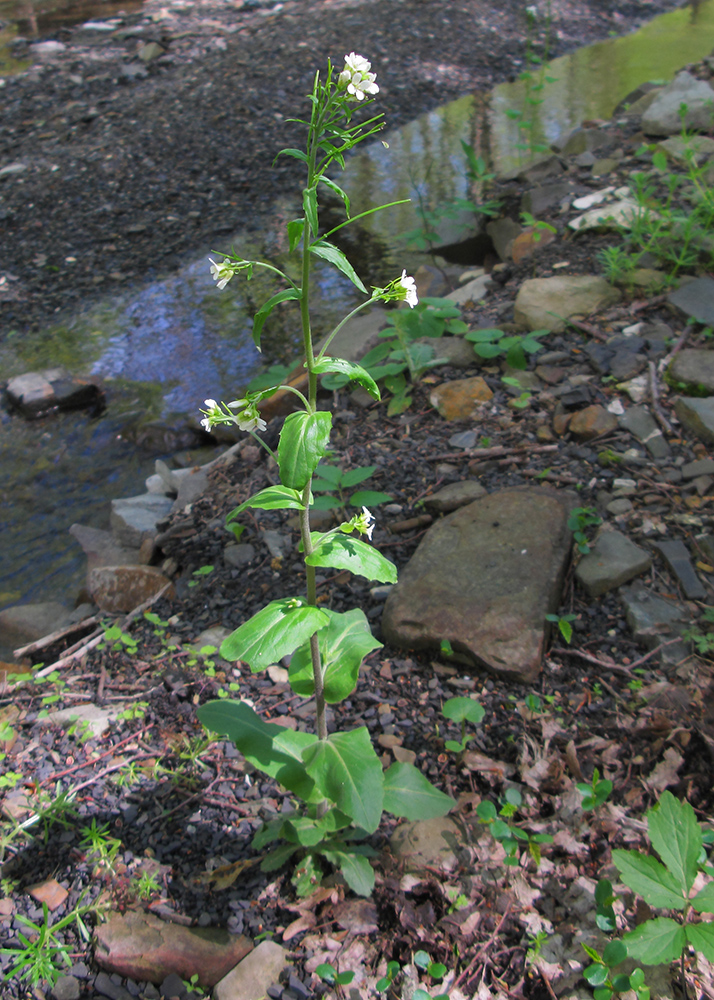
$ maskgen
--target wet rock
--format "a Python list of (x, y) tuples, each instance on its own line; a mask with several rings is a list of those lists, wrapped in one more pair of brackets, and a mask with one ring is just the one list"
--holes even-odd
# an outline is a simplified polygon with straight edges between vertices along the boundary
[[(170, 581), (158, 569), (143, 565), (107, 566), (91, 570), (88, 576), (88, 588), (92, 599), (101, 610), (113, 613), (129, 612), (141, 604), (157, 595)], [(176, 595), (171, 585), (165, 595), (169, 600)]]
[[(708, 83), (698, 79), (687, 71), (681, 71), (671, 83), (661, 89), (643, 115), (641, 123), (643, 132), (648, 135), (660, 136), (680, 133), (684, 124), (689, 129), (707, 131), (711, 126), (711, 112), (714, 92)], [(687, 108), (684, 122), (680, 114), (680, 108), (683, 103)]]
[(530, 684), (538, 674), (543, 648), (545, 615), (558, 606), (562, 579), (570, 553), (570, 535), (566, 522), (573, 500), (545, 489), (507, 489), (487, 496), (443, 518), (430, 528), (387, 600), (382, 621), (383, 636), (394, 645), (421, 648), (437, 648), (447, 638), (458, 652), (465, 653), (477, 666), (510, 679)]
[(564, 174), (564, 167), (563, 162), (559, 156), (555, 155), (548, 155), (518, 171), (517, 176), (518, 180), (524, 184), (540, 184), (544, 181), (550, 178)]
[(596, 597), (627, 582), (650, 569), (652, 562), (651, 556), (622, 533), (615, 531), (603, 531), (589, 553), (580, 560), (575, 571), (576, 578), (591, 597)]
[(448, 484), (436, 493), (424, 499), (424, 506), (430, 511), (436, 513), (448, 513), (466, 505), (486, 495), (487, 491), (480, 483), (474, 480), (465, 480), (465, 481)]
[(430, 402), (445, 420), (464, 420), (474, 416), (482, 404), (492, 399), (493, 393), (483, 378), (477, 376), (472, 378), (456, 380), (440, 385), (432, 390), (429, 397)]
[(112, 913), (104, 924), (98, 925), (95, 934), (95, 959), (100, 968), (131, 979), (159, 984), (170, 974), (175, 972), (185, 980), (196, 974), (203, 987), (213, 987), (251, 951), (252, 945), (243, 935), (235, 936), (220, 928), (195, 929), (165, 922), (150, 914), (128, 911), (124, 914)]
[(90, 409), (97, 412), (104, 408), (104, 392), (97, 383), (69, 375), (61, 369), (52, 369), (39, 372), (31, 372), (15, 377), (8, 382), (6, 392), (10, 405), (19, 410), (22, 415), (30, 419), (39, 417), (56, 410)]
[(603, 278), (595, 276), (562, 276), (549, 278), (527, 280), (522, 284), (515, 301), (514, 313), (515, 321), (530, 330), (547, 329), (553, 332), (560, 332), (565, 329), (567, 318), (577, 315), (588, 315), (613, 304), (620, 299), (621, 293), (606, 282)]
[(689, 136), (686, 140), (680, 135), (675, 135), (657, 144), (657, 149), (665, 152), (669, 159), (680, 165), (686, 165), (692, 152), (695, 156), (695, 164), (699, 165), (714, 155), (714, 139), (700, 135)]
[(565, 199), (571, 197), (576, 191), (571, 182), (566, 181), (557, 182), (532, 188), (523, 195), (521, 202), (521, 211), (529, 213), (537, 218), (559, 205)]
[(678, 397), (675, 401), (675, 411), (680, 422), (690, 431), (707, 444), (714, 445), (714, 398), (708, 398)]
[(124, 547), (118, 544), (111, 532), (79, 524), (73, 524), (68, 531), (77, 541), (86, 555), (88, 572), (96, 568), (103, 566), (132, 565), (140, 562), (139, 549)]
[(552, 144), (552, 148), (563, 156), (575, 156), (584, 152), (593, 152), (606, 146), (612, 141), (612, 137), (607, 131), (593, 128), (577, 128), (569, 133), (560, 137)]
[(287, 953), (280, 945), (273, 941), (266, 940), (261, 942), (258, 946), (215, 985), (213, 994), (214, 1000), (262, 1000), (269, 986), (278, 981), (281, 971), (287, 963)]
[[(683, 383), (688, 387), (689, 391), (702, 389), (709, 393), (714, 393), (714, 351), (701, 349), (684, 349), (676, 354), (667, 369), (667, 376), (669, 381), (675, 383)], [(711, 281), (711, 291), (714, 296), (714, 281)], [(714, 304), (713, 306), (712, 317), (714, 321)]]
[(611, 432), (618, 426), (617, 418), (600, 405), (592, 405), (573, 414), (569, 426), (570, 431), (578, 440), (586, 441)]
[(35, 641), (61, 628), (73, 620), (72, 610), (56, 601), (11, 606), (0, 611), (0, 634), (9, 645), (19, 645)]
[(654, 542), (653, 546), (662, 556), (669, 569), (676, 578), (687, 598), (691, 600), (699, 600), (707, 597), (707, 591), (694, 570), (687, 547), (681, 540), (668, 540), (660, 542)]
[(629, 408), (619, 418), (619, 425), (630, 433), (647, 448), (653, 458), (666, 458), (670, 453), (670, 448), (655, 420), (644, 406), (634, 406)]
[(395, 830), (390, 840), (390, 847), (396, 859), (404, 865), (407, 870), (412, 872), (427, 869), (447, 873), (453, 870), (458, 864), (458, 852), (464, 841), (464, 834), (456, 822), (448, 817), (441, 817), (428, 820), (402, 823)]
[(146, 538), (153, 539), (158, 533), (157, 524), (171, 513), (173, 503), (170, 498), (156, 494), (146, 494), (138, 496), (114, 500), (111, 503), (110, 522), (113, 533), (120, 545), (130, 548), (138, 549)]

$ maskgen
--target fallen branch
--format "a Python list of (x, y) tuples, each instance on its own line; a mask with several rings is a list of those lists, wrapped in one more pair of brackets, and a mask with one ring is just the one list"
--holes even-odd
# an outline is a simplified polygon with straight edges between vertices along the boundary
[(663, 430), (669, 434), (673, 434), (673, 430), (666, 418), (660, 406), (658, 388), (656, 368), (654, 361), (649, 361), (648, 365), (649, 373), (649, 380), (650, 396), (652, 409), (656, 418)]
[(497, 446), (489, 448), (477, 448), (465, 449), (455, 452), (436, 454), (425, 456), (425, 461), (443, 461), (462, 458), (480, 459), (502, 457), (515, 454), (531, 454), (557, 451), (559, 447), (556, 443), (552, 445), (518, 446), (509, 447)]
[(16, 658), (20, 659), (25, 656), (38, 651), (52, 644), (81, 629), (98, 623), (99, 619), (94, 615), (77, 622), (75, 622), (37, 640), (13, 651)]

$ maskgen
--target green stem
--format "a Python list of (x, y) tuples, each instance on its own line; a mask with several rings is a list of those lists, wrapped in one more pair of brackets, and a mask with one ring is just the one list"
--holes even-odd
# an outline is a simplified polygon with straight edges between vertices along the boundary
[(394, 207), (403, 204), (409, 203), (411, 199), (407, 198), (364, 211), (356, 216), (352, 216), (323, 235), (322, 239), (326, 239), (339, 230), (365, 217), (387, 208)]
[(315, 359), (315, 363), (320, 362), (324, 356), (328, 347), (336, 335), (347, 322), (355, 315), (363, 309), (370, 305), (375, 301), (376, 297), (373, 296), (356, 307), (342, 319), (330, 334), (321, 349), (319, 355)]

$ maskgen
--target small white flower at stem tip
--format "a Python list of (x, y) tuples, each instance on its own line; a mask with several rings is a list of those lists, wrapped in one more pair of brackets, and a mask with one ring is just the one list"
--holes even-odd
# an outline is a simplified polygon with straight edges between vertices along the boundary
[(211, 274), (217, 285), (220, 290), (224, 289), (234, 274), (233, 268), (224, 260), (220, 263), (216, 263), (213, 259), (209, 257)]
[(406, 270), (403, 270), (399, 283), (405, 291), (404, 299), (411, 308), (414, 308), (418, 303), (418, 294), (415, 280), (412, 276), (407, 276)]
[(368, 539), (371, 541), (374, 528), (376, 522), (373, 516), (366, 506), (362, 506), (362, 514), (360, 517), (361, 523), (361, 527), (360, 529), (362, 533), (367, 535)]
[(363, 57), (353, 52), (345, 56), (345, 66), (338, 78), (338, 89), (347, 91), (348, 99), (361, 101), (366, 97), (379, 93), (379, 88), (375, 81), (377, 75), (370, 72), (371, 63)]

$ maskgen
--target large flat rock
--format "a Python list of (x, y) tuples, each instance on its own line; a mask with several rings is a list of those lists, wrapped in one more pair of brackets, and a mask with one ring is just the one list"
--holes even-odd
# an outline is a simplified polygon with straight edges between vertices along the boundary
[(521, 683), (531, 683), (539, 672), (545, 639), (545, 615), (556, 610), (560, 601), (562, 580), (571, 552), (571, 536), (566, 524), (569, 511), (578, 503), (570, 496), (541, 488), (512, 488), (490, 494), (447, 516), (431, 527), (387, 599), (382, 620), (383, 637), (392, 644), (414, 648), (439, 648), (443, 640), (449, 640), (456, 651), (467, 654), (475, 666)]
[(621, 293), (601, 277), (584, 275), (528, 279), (520, 287), (514, 306), (515, 322), (532, 330), (545, 329), (555, 332), (564, 331), (568, 318), (577, 315), (587, 316), (616, 303), (621, 297)]

